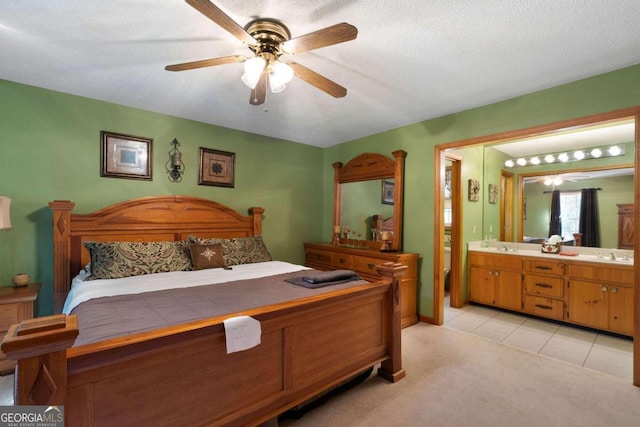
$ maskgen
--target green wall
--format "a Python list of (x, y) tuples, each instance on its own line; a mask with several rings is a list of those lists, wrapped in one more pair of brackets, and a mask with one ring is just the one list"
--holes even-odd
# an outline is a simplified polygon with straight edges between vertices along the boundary
[[(407, 151), (405, 185), (404, 249), (421, 255), (419, 309), (421, 315), (432, 316), (433, 310), (434, 186), (434, 146), (445, 143), (640, 105), (640, 65), (609, 73), (485, 106), (433, 119), (322, 149), (60, 93), (0, 80), (0, 124), (3, 154), (0, 158), (0, 195), (11, 196), (13, 229), (0, 234), (0, 280), (8, 285), (13, 274), (23, 271), (45, 284), (39, 304), (40, 314), (50, 313), (52, 308), (51, 215), (46, 203), (55, 199), (69, 199), (76, 202), (76, 212), (83, 213), (132, 197), (163, 194), (187, 194), (217, 200), (243, 212), (252, 205), (265, 207), (264, 238), (274, 257), (293, 262), (303, 262), (302, 241), (330, 241), (332, 221), (333, 187), (333, 162), (345, 162), (363, 152), (376, 152), (391, 156), (391, 152), (400, 149)], [(153, 182), (99, 177), (99, 130), (104, 130), (153, 138)], [(197, 155), (199, 146), (236, 152), (235, 189), (197, 186)], [(169, 183), (163, 168), (173, 137), (180, 141), (187, 169), (182, 184)], [(474, 240), (482, 234), (483, 218), (475, 214), (483, 203), (464, 202), (463, 211), (465, 240)], [(476, 163), (463, 171), (464, 177), (478, 177), (483, 167)], [(475, 223), (477, 232), (473, 239), (466, 236)], [(482, 196), (486, 193), (486, 182), (482, 181)]]
[[(87, 213), (110, 204), (132, 198), (152, 195), (183, 194), (213, 199), (244, 213), (253, 205), (265, 208), (263, 227), (264, 240), (275, 258), (297, 263), (304, 262), (303, 241), (321, 241), (322, 205), (322, 180), (317, 178), (326, 172), (322, 159), (322, 149), (89, 99), (0, 80), (0, 128), (2, 132), (0, 164), (0, 195), (12, 197), (11, 213), (13, 228), (0, 234), (0, 283), (10, 285), (12, 276), (18, 272), (25, 272), (44, 285), (38, 305), (39, 315), (52, 313), (52, 254), (51, 213), (46, 203), (55, 199), (71, 200), (77, 204), (73, 212)], [(100, 177), (100, 130), (153, 138), (153, 181), (144, 181)], [(226, 188), (197, 185), (198, 165), (198, 150), (201, 146), (235, 153), (235, 188)], [(179, 140), (186, 168), (182, 183), (173, 183), (168, 180), (165, 168), (171, 141), (175, 138)]]
[[(407, 151), (405, 179), (404, 251), (420, 253), (421, 258), (419, 304), (419, 313), (429, 317), (433, 315), (433, 264), (431, 254), (438, 248), (434, 248), (434, 149), (436, 145), (540, 125), (640, 105), (640, 65), (634, 66), (485, 106), (429, 120), (345, 143), (326, 149), (324, 169), (331, 170), (331, 163), (338, 161), (345, 162), (361, 152), (376, 152), (391, 156), (391, 152), (398, 149)], [(331, 224), (331, 202), (324, 204), (324, 226), (323, 235), (329, 235)], [(329, 202), (333, 198), (332, 176), (325, 174), (324, 179), (325, 200)], [(464, 210), (463, 217), (465, 235), (471, 223), (482, 224), (482, 220)], [(483, 182), (482, 187), (484, 195), (487, 183)], [(468, 209), (468, 203), (464, 203), (463, 209)]]

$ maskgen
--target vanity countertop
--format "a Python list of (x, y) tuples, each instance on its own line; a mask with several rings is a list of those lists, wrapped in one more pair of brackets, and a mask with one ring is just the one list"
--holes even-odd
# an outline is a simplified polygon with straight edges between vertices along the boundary
[[(518, 243), (510, 242), (492, 241), (488, 247), (482, 247), (482, 241), (468, 242), (468, 251), (486, 252), (509, 255), (514, 255), (536, 257), (547, 259), (557, 259), (566, 261), (592, 262), (620, 266), (634, 266), (633, 254), (633, 250), (581, 247), (568, 246), (561, 249), (565, 252), (576, 252), (579, 254), (573, 256), (556, 254), (542, 253), (540, 244)], [(612, 251), (615, 256), (615, 260), (611, 258)]]

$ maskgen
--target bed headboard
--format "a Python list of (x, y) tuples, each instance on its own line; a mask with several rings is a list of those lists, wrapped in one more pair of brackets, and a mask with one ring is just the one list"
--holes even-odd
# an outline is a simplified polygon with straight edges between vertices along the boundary
[(89, 253), (84, 247), (84, 241), (173, 241), (184, 240), (189, 234), (201, 237), (220, 237), (225, 238), (261, 235), (263, 208), (255, 207), (250, 208), (247, 216), (240, 214), (231, 208), (213, 201), (196, 197), (175, 195), (173, 196), (151, 196), (120, 202), (88, 214), (72, 214), (75, 203), (70, 201), (58, 200), (48, 203), (53, 212), (54, 269), (54, 293), (64, 293), (69, 291), (72, 277), (80, 271), (89, 261)]

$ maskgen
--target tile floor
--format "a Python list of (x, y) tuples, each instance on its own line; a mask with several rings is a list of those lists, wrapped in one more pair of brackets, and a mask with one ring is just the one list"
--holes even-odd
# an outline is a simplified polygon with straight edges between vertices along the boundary
[(633, 340), (584, 329), (478, 305), (468, 305), (460, 309), (450, 307), (447, 300), (445, 306), (445, 320), (444, 327), (463, 331), (530, 352), (594, 370), (625, 379), (629, 382), (633, 382)]

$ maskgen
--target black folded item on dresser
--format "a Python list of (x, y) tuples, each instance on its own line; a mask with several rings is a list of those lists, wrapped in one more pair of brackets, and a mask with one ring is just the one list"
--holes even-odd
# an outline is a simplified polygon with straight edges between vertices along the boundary
[(315, 273), (311, 275), (307, 275), (296, 278), (288, 279), (286, 281), (293, 284), (310, 288), (316, 288), (344, 283), (356, 280), (362, 280), (353, 270), (334, 270), (320, 273)]

